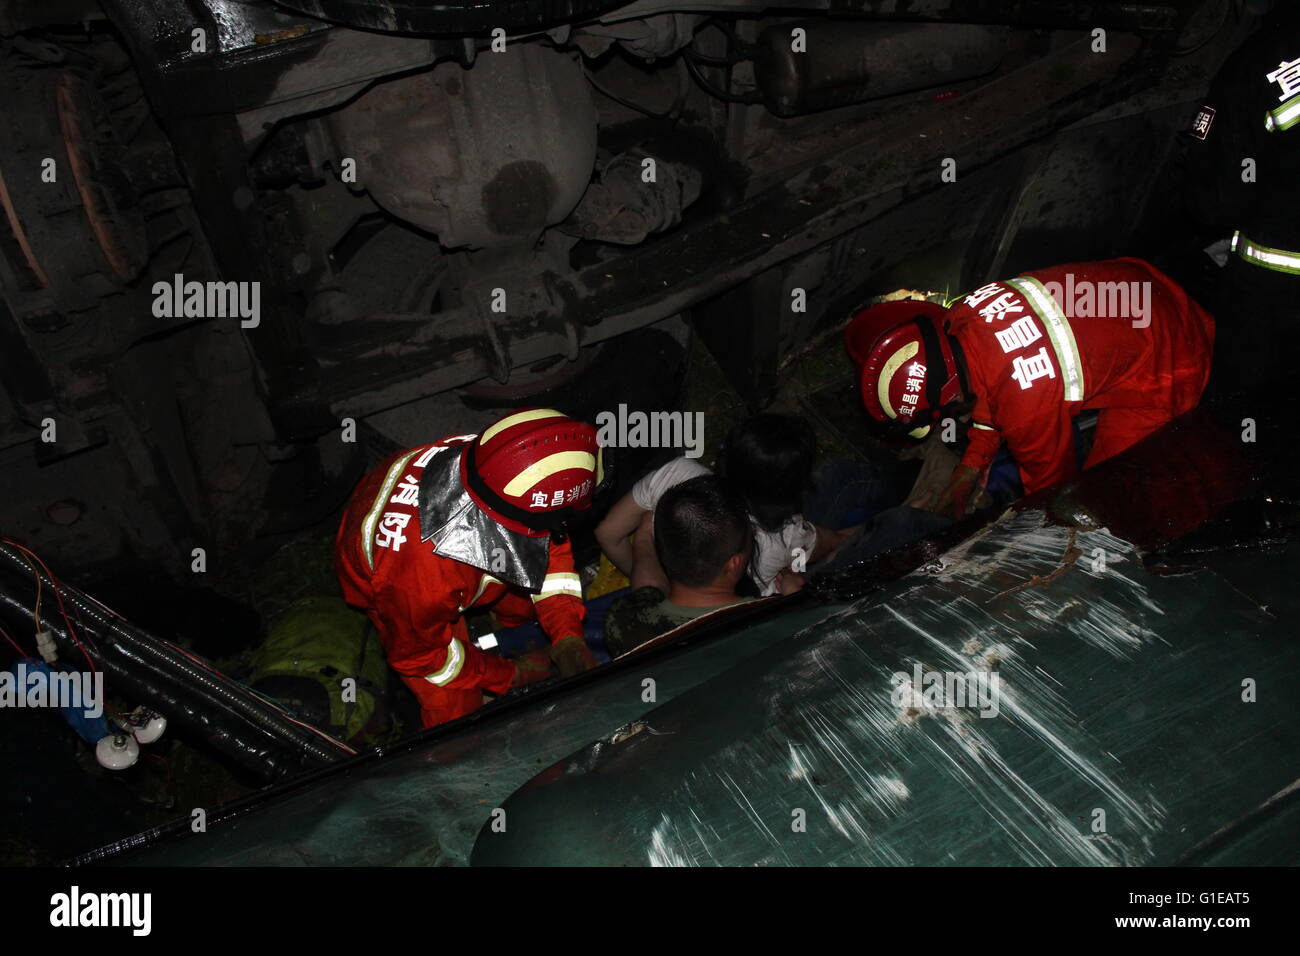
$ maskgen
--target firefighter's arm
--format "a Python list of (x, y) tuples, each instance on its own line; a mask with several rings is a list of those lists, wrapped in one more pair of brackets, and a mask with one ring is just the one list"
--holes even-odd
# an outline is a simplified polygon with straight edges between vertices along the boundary
[(956, 470), (971, 469), (978, 475), (985, 473), (993, 461), (1004, 439), (1000, 417), (993, 401), (994, 386), (986, 382), (979, 366), (972, 363), (969, 372), (974, 399), (970, 414), (970, 427), (967, 434), (967, 446)]
[(990, 423), (974, 420), (970, 427), (968, 446), (963, 454), (958, 467), (972, 470), (978, 475), (987, 470), (996, 456), (1003, 440), (1002, 432)]
[(947, 486), (940, 495), (932, 510), (937, 513), (959, 518), (965, 515), (973, 492), (982, 473), (969, 465), (959, 464), (953, 471)]
[(567, 540), (561, 544), (551, 544), (550, 561), (540, 592), (531, 596), (538, 621), (551, 643), (551, 656), (562, 676), (567, 677), (596, 666), (598, 662), (586, 645), (584, 633), (585, 606), (583, 602), (581, 582), (574, 568), (571, 543)]
[(450, 592), (442, 594), (405, 587), (389, 587), (379, 597), (379, 613), (387, 628), (403, 633), (413, 651), (410, 663), (396, 669), (410, 676), (423, 678), (436, 686), (450, 690), (480, 689), (503, 694), (514, 682), (515, 668), (511, 662), (482, 651), (469, 641), (467, 629), (461, 623), (461, 613)]
[(1077, 471), (1071, 416), (1066, 405), (1057, 400), (1044, 409), (1037, 422), (1024, 424), (1006, 433), (1008, 449), (1018, 464), (1025, 493), (1030, 494), (1070, 477)]
[(1002, 444), (1003, 436), (996, 423), (994, 413), (987, 398), (988, 388), (972, 370), (975, 399), (971, 414), (971, 425), (967, 434), (968, 444), (946, 487), (933, 508), (936, 512), (959, 518), (965, 515), (971, 497), (982, 475), (986, 473)]
[(947, 485), (932, 508), (935, 512), (960, 518), (965, 515), (970, 498), (982, 475), (986, 473), (1002, 442), (1001, 432), (991, 425), (977, 421), (972, 423), (968, 446), (959, 463), (954, 469)]

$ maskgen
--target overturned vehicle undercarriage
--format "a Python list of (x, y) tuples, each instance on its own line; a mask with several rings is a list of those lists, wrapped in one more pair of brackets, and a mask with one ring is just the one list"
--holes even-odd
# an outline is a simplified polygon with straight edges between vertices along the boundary
[(814, 2), (664, 4), (650, 2), (422, 3), (66, 0), (52, 5), (0, 4), (0, 78), (8, 101), (0, 147), (2, 339), (8, 364), (0, 405), (0, 472), (15, 494), (0, 503), (0, 521), (66, 568), (144, 567), (184, 575), (194, 548), (228, 559), (243, 547), (302, 527), (335, 509), (367, 463), (426, 437), (429, 420), (457, 425), (624, 362), (614, 379), (669, 408), (684, 339), (693, 328), (752, 404), (769, 395), (789, 354), (868, 295), (926, 278), (953, 293), (1025, 259), (1077, 260), (1118, 248), (1167, 198), (1152, 186), (1189, 106), (1188, 79), (1207, 75), (1241, 29), (1228, 3)]
[[(1194, 413), (1076, 480), (821, 580), (803, 593), (718, 612), (582, 676), (524, 687), (460, 720), (394, 743), (360, 745), (349, 734), (376, 713), (289, 707), (292, 667), (264, 661), (267, 684), (230, 679), (167, 628), (109, 610), (124, 582), (229, 580), (307, 529), (330, 528), (356, 480), (387, 455), (453, 432), (475, 432), (505, 409), (545, 403), (588, 422), (613, 409), (701, 409), (684, 401), (689, 366), (703, 351), (748, 412), (790, 388), (812, 344), (832, 341), (858, 305), (894, 296), (942, 299), (1027, 268), (1167, 247), (1176, 222), (1180, 138), (1210, 78), (1268, 4), (1230, 0), (1024, 2), (1020, 0), (691, 0), (450, 0), (59, 0), (37, 5), (0, 2), (0, 355), (0, 618), (46, 637), (62, 660), (88, 661), (142, 725), (163, 716), (194, 747), (245, 776), (244, 797), (208, 806), (202, 833), (170, 803), (168, 822), (74, 855), (78, 864), (1141, 864), (1294, 863), (1296, 708), (1281, 688), (1300, 665), (1288, 636), (1297, 479), (1284, 455), (1245, 444), (1230, 408)], [(895, 699), (896, 674), (954, 673), (1001, 685), (1001, 710), (975, 722), (943, 697)], [(856, 387), (798, 381), (811, 414), (857, 414), (832, 426), (859, 440)], [(617, 465), (621, 494), (654, 456), (631, 451)], [(931, 840), (937, 818), (960, 838)]]

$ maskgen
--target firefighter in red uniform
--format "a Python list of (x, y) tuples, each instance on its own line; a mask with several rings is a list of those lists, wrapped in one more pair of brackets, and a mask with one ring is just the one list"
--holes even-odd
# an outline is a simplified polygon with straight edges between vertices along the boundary
[(367, 611), (385, 647), (389, 663), (420, 701), (425, 728), (468, 714), (482, 704), (484, 691), (496, 694), (549, 675), (549, 671), (487, 654), (471, 643), (462, 614), (469, 608), (491, 606), (500, 626), (515, 626), (535, 616), (551, 642), (550, 657), (563, 677), (597, 664), (583, 638), (584, 603), (564, 525), (574, 512), (589, 507), (597, 485), (603, 480), (602, 456), (594, 428), (551, 409), (527, 409), (504, 417), (478, 435), (451, 437), (395, 455), (362, 480), (345, 511), (336, 540), (337, 571), (346, 601)]
[(1244, 395), (1250, 405), (1266, 405), (1263, 394), (1277, 391), (1289, 401), (1293, 371), (1300, 356), (1297, 340), (1300, 329), (1300, 6), (1293, 1), (1277, 5), (1273, 14), (1226, 60), (1189, 129), (1188, 191), (1192, 212), (1205, 228), (1196, 245), (1217, 237), (1229, 241), (1216, 285), (1214, 307), (1220, 323), (1216, 358), (1221, 386)]
[[(943, 307), (927, 302), (913, 302), (915, 317), (879, 336), (869, 350), (858, 349), (861, 395), (873, 419), (916, 437), (923, 437), (941, 417), (970, 413), (969, 443), (939, 508), (962, 515), (971, 492), (1004, 441), (1018, 464), (1026, 494), (1071, 477), (1077, 469), (1071, 420), (1084, 410), (1099, 410), (1094, 442), (1083, 467), (1092, 466), (1129, 447), (1197, 404), (1209, 376), (1215, 321), (1174, 282), (1150, 264), (1133, 258), (1060, 266), (985, 285)], [(876, 321), (871, 308), (856, 317), (853, 324), (869, 329)]]

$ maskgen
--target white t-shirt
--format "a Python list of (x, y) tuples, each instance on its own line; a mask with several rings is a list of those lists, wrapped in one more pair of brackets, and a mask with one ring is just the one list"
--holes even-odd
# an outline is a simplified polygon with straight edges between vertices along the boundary
[[(751, 516), (750, 521), (754, 536), (754, 553), (748, 569), (748, 574), (764, 597), (777, 593), (775, 579), (781, 570), (789, 568), (796, 558), (796, 549), (803, 549), (805, 563), (815, 548), (817, 539), (815, 527), (800, 515), (794, 515), (776, 532), (770, 532), (759, 527)], [(664, 493), (676, 485), (699, 476), (711, 474), (710, 470), (693, 459), (678, 457), (644, 476), (632, 487), (633, 500), (643, 509), (653, 511)]]
[(688, 480), (712, 473), (709, 469), (695, 460), (683, 456), (672, 460), (638, 480), (632, 490), (633, 499), (642, 509), (653, 512), (663, 494), (671, 488)]
[(747, 572), (764, 597), (777, 593), (776, 578), (780, 571), (790, 568), (797, 555), (797, 549), (802, 551), (802, 566), (806, 567), (816, 546), (817, 534), (814, 525), (799, 514), (788, 519), (778, 532), (771, 532), (757, 526), (751, 515), (751, 524), (754, 534), (754, 552)]

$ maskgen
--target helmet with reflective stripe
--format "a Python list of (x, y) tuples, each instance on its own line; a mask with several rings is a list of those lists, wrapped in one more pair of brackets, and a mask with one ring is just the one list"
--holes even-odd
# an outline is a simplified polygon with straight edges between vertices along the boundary
[[(855, 316), (846, 332), (846, 343), (859, 369), (859, 388), (867, 412), (878, 422), (914, 438), (924, 438), (933, 423), (946, 408), (962, 398), (962, 386), (953, 339), (942, 329), (942, 317), (947, 311), (938, 304), (921, 301), (901, 301), (872, 306)], [(877, 335), (870, 347), (864, 347), (864, 339), (871, 334)], [(887, 319), (896, 323), (881, 332), (876, 332)]]
[(866, 361), (872, 347), (883, 334), (912, 319), (917, 315), (938, 307), (927, 301), (909, 300), (900, 300), (876, 304), (856, 310), (844, 333), (846, 349), (857, 367), (861, 367)]
[(524, 409), (509, 414), (485, 429), (461, 457), (461, 478), (474, 503), (507, 529), (535, 537), (562, 531), (573, 512), (590, 507), (595, 488), (604, 480), (602, 454), (594, 426), (568, 417), (553, 409)]

